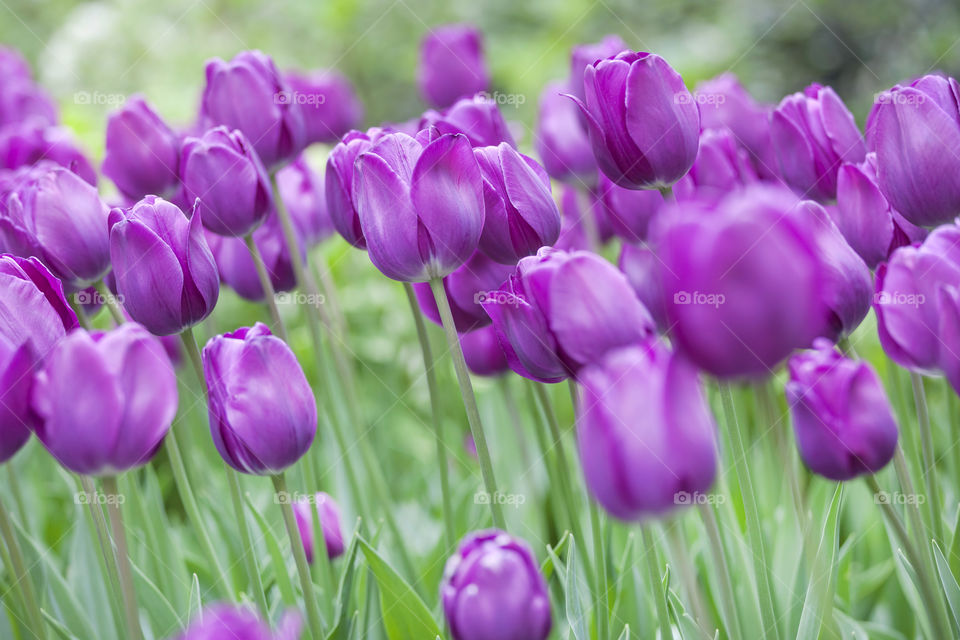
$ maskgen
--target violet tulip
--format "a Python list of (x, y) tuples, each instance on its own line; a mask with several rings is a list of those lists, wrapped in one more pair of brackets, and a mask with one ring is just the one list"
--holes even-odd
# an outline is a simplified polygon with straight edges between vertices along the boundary
[(255, 612), (243, 606), (232, 604), (216, 604), (205, 608), (197, 618), (176, 640), (299, 640), (302, 626), (302, 621), (299, 615), (292, 611), (283, 615), (278, 629), (275, 633)]
[(331, 222), (338, 233), (350, 244), (358, 248), (366, 249), (366, 242), (357, 212), (354, 191), (356, 173), (355, 169), (356, 161), (359, 155), (369, 150), (386, 132), (378, 128), (372, 128), (365, 132), (351, 131), (332, 149), (327, 161), (325, 175), (325, 191), (327, 207)]
[(370, 150), (357, 156), (354, 184), (356, 206), (371, 261), (385, 275), (393, 279), (408, 282), (421, 282), (448, 275), (469, 259), (478, 245), (484, 222), (483, 183), (479, 167), (466, 137), (459, 134), (447, 134), (428, 140), (397, 133), (384, 135)]
[(300, 238), (306, 247), (316, 246), (333, 234), (334, 230), (328, 211), (324, 180), (308, 164), (302, 155), (297, 160), (280, 170), (276, 174), (277, 187), (281, 198), (289, 213)]
[(619, 268), (623, 272), (634, 291), (637, 297), (650, 313), (660, 331), (666, 331), (668, 324), (666, 313), (666, 303), (663, 296), (659, 259), (654, 250), (647, 246), (624, 243), (622, 247), (618, 263)]
[(110, 214), (110, 249), (117, 289), (125, 309), (131, 317), (156, 335), (176, 334), (200, 322), (212, 312), (219, 296), (219, 279), (216, 263), (205, 238), (199, 210), (195, 210), (190, 219), (175, 205), (155, 196), (148, 196), (129, 209), (113, 209)]
[(566, 83), (557, 82), (548, 84), (540, 95), (537, 125), (533, 143), (547, 173), (554, 179), (574, 185), (592, 186), (596, 182), (598, 170), (587, 133), (581, 127), (579, 122), (580, 116), (578, 109), (564, 94), (572, 92)]
[(577, 440), (586, 483), (590, 492), (609, 513), (623, 521), (661, 514), (681, 505), (692, 504), (692, 495), (708, 491), (716, 475), (716, 427), (695, 367), (683, 357), (670, 351), (657, 337), (613, 352), (601, 361), (584, 368), (579, 378), (584, 393), (577, 414)]
[(531, 550), (525, 542), (499, 530), (493, 529), (471, 533), (462, 540), (456, 552), (447, 561), (441, 586), (443, 609), (453, 640), (546, 640), (552, 625), (548, 588)]
[(811, 471), (832, 480), (845, 481), (860, 475), (877, 473), (893, 458), (898, 438), (898, 430), (891, 406), (879, 377), (868, 363), (843, 356), (827, 340), (817, 339), (813, 349), (796, 354), (788, 362), (789, 379), (785, 390), (801, 459)]
[(171, 196), (179, 185), (180, 142), (178, 137), (141, 95), (133, 95), (120, 108), (109, 115), (106, 131), (106, 146), (102, 170), (105, 175), (112, 180), (126, 197), (137, 200), (147, 195)]
[(428, 103), (437, 108), (445, 108), (460, 99), (488, 89), (490, 78), (484, 58), (482, 37), (479, 31), (471, 25), (461, 24), (450, 24), (431, 29), (421, 42), (417, 79), (421, 94)]
[(204, 372), (209, 392), (209, 417), (214, 444), (226, 463), (240, 472), (258, 475), (273, 475), (281, 473), (300, 459), (312, 445), (317, 429), (317, 409), (314, 394), (294, 353), (284, 341), (272, 334), (266, 325), (258, 323), (211, 339), (204, 348), (202, 354)]
[(288, 72), (283, 76), (290, 90), (290, 102), (300, 106), (304, 125), (306, 143), (334, 143), (350, 130), (359, 125), (363, 118), (363, 107), (350, 82), (345, 76), (335, 70), (318, 70), (306, 73), (298, 72)]
[(518, 375), (544, 382), (558, 382), (573, 375), (584, 365), (597, 361), (608, 351), (637, 342), (653, 333), (654, 323), (649, 313), (636, 297), (625, 277), (614, 266), (595, 254), (580, 251), (569, 253), (545, 247), (537, 255), (522, 259), (517, 266), (516, 271), (497, 291), (488, 295), (482, 304), (492, 320), (509, 365)]
[(561, 192), (560, 203), (562, 222), (560, 236), (553, 246), (557, 249), (567, 251), (596, 249), (610, 241), (614, 235), (606, 208), (601, 201), (595, 189), (587, 193), (568, 185), (564, 185)]
[(91, 163), (80, 149), (72, 132), (65, 127), (47, 125), (31, 120), (26, 122), (0, 129), (0, 168), (13, 169), (34, 165), (41, 161), (49, 161), (68, 169), (75, 173), (95, 187), (97, 183), (97, 175)]
[(297, 526), (302, 540), (306, 557), (309, 563), (313, 562), (315, 550), (315, 540), (312, 510), (316, 509), (322, 532), (321, 538), (327, 556), (332, 559), (342, 555), (344, 548), (344, 542), (341, 527), (340, 507), (326, 492), (318, 492), (312, 498), (306, 497), (293, 503), (293, 508)]
[(496, 102), (481, 94), (476, 96), (460, 99), (451, 106), (441, 112), (431, 110), (424, 113), (419, 125), (419, 129), (434, 127), (443, 134), (452, 133), (463, 133), (473, 146), (495, 146), (503, 142), (515, 147), (516, 143)]
[(460, 342), (467, 366), (472, 373), (479, 376), (491, 377), (500, 375), (510, 370), (506, 357), (500, 345), (495, 329), (490, 325), (460, 334)]
[(687, 175), (675, 184), (674, 191), (677, 199), (699, 198), (720, 200), (731, 191), (753, 183), (759, 180), (746, 150), (738, 146), (733, 134), (728, 129), (705, 129), (701, 135), (697, 158)]
[(36, 258), (24, 258), (6, 254), (0, 257), (0, 335), (14, 347), (27, 343), (34, 357), (42, 358), (68, 333), (79, 326), (78, 318), (67, 301), (61, 282)]
[[(458, 332), (464, 333), (490, 324), (490, 318), (482, 305), (488, 296), (495, 295), (502, 284), (514, 272), (514, 267), (495, 262), (479, 251), (455, 271), (443, 279), (443, 285), (449, 301), (455, 326)], [(441, 325), (441, 317), (429, 283), (417, 283), (413, 287), (421, 310), (428, 319), (437, 324)]]
[(58, 123), (57, 109), (53, 100), (47, 92), (27, 77), (2, 78), (3, 90), (0, 94), (0, 128), (20, 123), (32, 122), (40, 126), (52, 126)]
[(646, 239), (650, 222), (665, 202), (661, 193), (655, 190), (638, 190), (626, 189), (617, 185), (604, 175), (600, 175), (595, 191), (595, 203), (603, 208), (604, 213), (603, 217), (608, 223), (613, 234), (628, 242), (639, 242)]
[(108, 332), (75, 330), (62, 339), (46, 359), (43, 369), (38, 373), (31, 403), (40, 420), (35, 433), (48, 451), (66, 468), (76, 473), (91, 475), (113, 475), (146, 464), (157, 451), (176, 414), (178, 401), (176, 376), (160, 340), (136, 323), (128, 322)]
[[(221, 280), (233, 289), (244, 299), (261, 303), (266, 298), (252, 256), (244, 241), (240, 238), (222, 237), (208, 232), (206, 239), (217, 265)], [(253, 232), (252, 237), (262, 257), (275, 292), (279, 293), (293, 290), (297, 285), (293, 264), (278, 216), (273, 214), (267, 218), (266, 222)], [(304, 246), (300, 244), (301, 260), (305, 260)]]
[(24, 446), (35, 427), (35, 418), (30, 403), (33, 378), (32, 368), (34, 360), (30, 346), (26, 343), (15, 345), (4, 335), (0, 333), (0, 401), (0, 465), (10, 459)]
[(610, 33), (597, 43), (588, 43), (574, 46), (571, 51), (569, 81), (570, 85), (570, 94), (585, 102), (584, 81), (584, 73), (587, 67), (600, 60), (614, 57), (619, 53), (630, 48), (620, 36)]
[(698, 107), (679, 74), (659, 55), (640, 52), (624, 51), (614, 56), (588, 65), (584, 73), (585, 100), (575, 99), (587, 121), (591, 144), (600, 169), (615, 183), (621, 187), (635, 189), (660, 188), (670, 186), (685, 175), (696, 158), (700, 128)]

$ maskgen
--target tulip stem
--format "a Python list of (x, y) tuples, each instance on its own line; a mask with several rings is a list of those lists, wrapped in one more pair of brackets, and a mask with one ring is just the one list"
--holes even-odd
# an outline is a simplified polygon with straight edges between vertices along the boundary
[(435, 437), (439, 470), (445, 528), (445, 540), (447, 549), (452, 549), (456, 540), (456, 531), (454, 522), (450, 484), (439, 397), (434, 369), (435, 364), (426, 328), (412, 285), (405, 282), (403, 286), (414, 320), (420, 345), (431, 406), (431, 414)]
[(47, 638), (46, 629), (32, 579), (27, 570), (19, 544), (10, 517), (4, 504), (0, 500), (0, 534), (3, 538), (12, 564), (12, 572), (15, 579), (14, 584), (19, 586), (23, 602), (30, 620), (31, 630), (36, 637), (43, 639)]
[(922, 376), (912, 371), (910, 376), (919, 425), (923, 465), (924, 469), (922, 475), (925, 482), (929, 499), (928, 504), (934, 537), (939, 541), (944, 541), (942, 520), (940, 516), (941, 504), (936, 473), (936, 463), (932, 438), (932, 430)]
[(698, 505), (706, 531), (711, 553), (715, 563), (720, 582), (720, 594), (719, 599), (724, 611), (725, 624), (728, 638), (742, 638), (741, 625), (734, 595), (735, 593), (720, 531), (714, 511), (714, 506), (702, 503)]
[(96, 289), (116, 324), (122, 324), (127, 321), (122, 308), (117, 299), (101, 280), (94, 284)]
[(648, 573), (655, 603), (660, 630), (660, 639), (673, 639), (672, 626), (670, 621), (668, 605), (662, 582), (662, 577), (657, 556), (656, 545), (650, 530), (650, 525), (644, 525), (640, 527), (644, 546), (644, 555), (647, 561)]
[[(320, 640), (324, 638), (320, 615), (308, 564), (306, 558), (305, 551), (290, 500), (279, 500), (301, 583), (310, 630), (313, 640)], [(282, 472), (272, 477), (277, 496), (289, 495), (284, 475)], [(320, 549), (318, 542), (314, 553), (326, 553), (325, 549)], [(324, 539), (321, 531), (314, 537), (319, 541)]]
[(488, 495), (494, 526), (505, 530), (506, 525), (499, 499), (493, 467), (469, 374), (456, 330), (451, 310), (442, 279), (434, 278), (430, 283), (440, 314), (444, 331), (446, 335), (470, 428), (476, 447), (483, 480)]
[(226, 473), (234, 510), (241, 536), (242, 552), (246, 567), (248, 587), (252, 589), (259, 609), (262, 616), (267, 619), (270, 611), (267, 602), (261, 576), (256, 563), (255, 550), (252, 542), (241, 491), (239, 475), (233, 468), (227, 468)]
[[(254, 240), (252, 232), (243, 238), (254, 262), (257, 273), (274, 326), (275, 333), (285, 342), (287, 342), (287, 334), (286, 327), (279, 312), (276, 302), (275, 296), (276, 294), (265, 263), (261, 253)], [(296, 261), (291, 257), (294, 262)]]
[(104, 476), (103, 482), (104, 491), (106, 495), (107, 508), (116, 551), (116, 561), (121, 588), (128, 633), (128, 637), (132, 640), (138, 640), (142, 638), (137, 602), (134, 587), (132, 567), (129, 557), (126, 535), (119, 506), (117, 483), (115, 476)]

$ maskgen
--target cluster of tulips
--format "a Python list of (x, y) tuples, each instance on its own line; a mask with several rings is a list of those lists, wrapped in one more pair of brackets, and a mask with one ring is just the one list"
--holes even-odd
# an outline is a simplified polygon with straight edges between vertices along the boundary
[[(952, 78), (931, 74), (878, 94), (863, 134), (834, 90), (814, 84), (774, 105), (759, 104), (727, 73), (690, 90), (669, 63), (655, 54), (634, 52), (616, 36), (572, 50), (570, 77), (543, 90), (531, 157), (519, 151), (515, 133), (492, 98), (480, 34), (468, 25), (434, 29), (422, 44), (418, 83), (431, 109), (415, 120), (356, 131), (363, 111), (347, 80), (332, 71), (280, 73), (269, 56), (253, 50), (207, 64), (199, 117), (185, 131), (171, 129), (143, 97), (133, 96), (108, 118), (102, 172), (117, 188), (110, 207), (97, 189), (98, 174), (57, 119), (55, 107), (15, 51), (0, 54), (0, 461), (8, 461), (32, 435), (89, 489), (117, 493), (116, 476), (150, 462), (163, 445), (190, 524), (210, 546), (172, 426), (179, 393), (173, 361), (183, 349), (205, 394), (212, 440), (223, 459), (243, 540), (250, 540), (235, 472), (272, 478), (277, 493), (286, 492), (285, 472), (317, 446), (318, 400), (287, 338), (276, 292), (333, 293), (307, 262), (310, 250), (336, 233), (366, 255), (383, 276), (404, 283), (419, 328), (424, 316), (445, 330), (486, 492), (500, 494), (470, 377), (515, 373), (538, 383), (572, 382), (580, 465), (591, 498), (614, 518), (634, 522), (677, 510), (679, 496), (709, 492), (717, 474), (719, 437), (701, 375), (715, 378), (729, 410), (731, 382), (764, 380), (786, 363), (786, 393), (800, 457), (810, 471), (837, 482), (873, 475), (898, 455), (898, 426), (880, 379), (846, 341), (873, 307), (883, 350), (916, 375), (943, 375), (960, 392), (960, 189), (960, 85)], [(549, 592), (529, 544), (508, 532), (499, 500), (489, 501), (492, 530), (454, 531), (444, 440), (433, 402), (447, 541), (463, 539), (447, 563), (440, 596), (447, 628), (454, 640), (544, 640), (553, 628)], [(247, 593), (258, 608), (219, 603), (179, 638), (326, 638), (308, 566), (320, 554), (335, 558), (346, 548), (338, 502), (310, 486), (311, 499), (280, 503), (301, 583), (306, 623), (290, 615), (274, 631), (255, 558), (246, 558)], [(121, 593), (127, 638), (143, 638), (119, 501), (113, 501), (101, 543)], [(191, 331), (215, 310), (222, 282), (244, 298), (265, 303), (271, 320), (215, 336), (200, 350)], [(952, 631), (927, 546), (905, 536), (901, 543), (919, 574), (931, 630), (945, 638)], [(39, 639), (50, 636), (14, 536), (4, 535), (29, 627)], [(305, 307), (319, 358), (323, 331), (337, 331), (313, 304)], [(322, 178), (301, 153), (311, 144), (332, 144)], [(352, 511), (373, 518), (349, 469)], [(614, 236), (623, 242), (618, 266), (599, 253)], [(739, 638), (735, 607), (724, 606), (725, 636)], [(728, 423), (729, 445), (743, 457), (743, 435)], [(757, 584), (762, 614), (771, 611), (769, 584)], [(103, 306), (114, 328), (90, 328)], [(756, 507), (744, 509), (750, 532), (759, 530)], [(551, 469), (551, 481), (571, 487), (562, 469)], [(737, 467), (742, 489), (750, 487), (750, 469)], [(540, 408), (555, 419), (539, 383)], [(398, 535), (388, 508), (383, 514), (391, 535)], [(763, 574), (763, 544), (753, 551)], [(386, 478), (366, 479), (383, 491)]]

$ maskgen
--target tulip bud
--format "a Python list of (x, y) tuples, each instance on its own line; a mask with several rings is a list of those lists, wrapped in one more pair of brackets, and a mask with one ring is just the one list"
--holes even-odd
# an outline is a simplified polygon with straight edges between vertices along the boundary
[(750, 162), (749, 156), (745, 150), (737, 146), (732, 133), (725, 129), (705, 129), (701, 135), (697, 158), (687, 175), (675, 184), (674, 191), (677, 199), (721, 199), (731, 191), (756, 182), (758, 178)]
[(537, 255), (521, 259), (515, 271), (498, 291), (484, 299), (483, 306), (490, 316), (510, 367), (519, 375), (543, 382), (558, 382), (576, 373), (582, 366), (598, 360), (609, 350), (632, 344), (654, 333), (654, 323), (648, 312), (637, 299), (622, 273), (599, 256), (588, 252), (564, 252), (544, 247)]
[(684, 358), (672, 352), (656, 337), (636, 345), (612, 352), (601, 361), (584, 368), (579, 377), (583, 392), (577, 415), (577, 440), (587, 486), (591, 493), (608, 512), (621, 520), (634, 520), (650, 515), (658, 515), (689, 502), (689, 495), (708, 491), (716, 474), (716, 427), (694, 366)]
[(155, 196), (148, 196), (127, 210), (113, 209), (109, 216), (111, 256), (117, 287), (125, 308), (133, 319), (158, 336), (175, 334), (200, 322), (212, 312), (219, 295), (219, 279), (216, 264), (205, 238), (199, 210), (189, 220), (177, 206)]
[(576, 100), (587, 122), (591, 144), (600, 169), (618, 186), (633, 189), (644, 189), (670, 186), (685, 175), (696, 158), (700, 125), (698, 107), (679, 74), (660, 56), (640, 52), (624, 51), (614, 56), (588, 65), (584, 73), (585, 100)]
[(241, 472), (258, 475), (272, 475), (281, 473), (296, 462), (308, 451), (315, 437), (317, 426), (317, 409), (314, 394), (299, 363), (290, 347), (278, 337), (273, 336), (266, 325), (259, 323), (211, 339), (202, 351), (203, 367), (209, 393), (209, 418), (215, 446), (228, 465)]
[(628, 242), (639, 242), (646, 239), (650, 222), (664, 202), (663, 196), (657, 190), (636, 190), (621, 188), (604, 175), (601, 175), (595, 191), (597, 204), (602, 207), (605, 214), (604, 219), (608, 221), (612, 233)]
[(189, 137), (184, 141), (181, 154), (180, 168), (186, 199), (191, 203), (199, 199), (201, 216), (205, 227), (217, 234), (227, 236), (245, 236), (258, 227), (267, 216), (273, 206), (271, 189), (265, 168), (241, 131), (229, 132), (224, 126), (206, 131), (201, 138)]
[(471, 96), (488, 88), (490, 80), (484, 58), (482, 37), (479, 31), (471, 25), (452, 24), (431, 29), (421, 42), (417, 79), (421, 94), (428, 103), (437, 108), (447, 107), (462, 97)]
[(619, 53), (630, 48), (619, 35), (612, 34), (606, 36), (599, 42), (574, 46), (571, 51), (570, 72), (569, 79), (571, 94), (580, 100), (585, 102), (584, 79), (585, 69), (600, 60), (614, 57)]
[(106, 131), (106, 147), (102, 170), (117, 186), (122, 193), (129, 198), (136, 200), (150, 194), (168, 196), (179, 187), (179, 167), (180, 145), (178, 137), (145, 100), (142, 96), (134, 95), (119, 109), (109, 115)]
[(350, 82), (344, 75), (332, 70), (320, 70), (309, 73), (291, 72), (286, 73), (284, 78), (301, 109), (305, 130), (305, 140), (307, 144), (316, 142), (327, 143), (335, 143), (351, 129), (359, 125), (363, 118), (363, 107)]
[(786, 184), (802, 197), (825, 202), (836, 198), (837, 186), (837, 173), (844, 162), (863, 162), (866, 152), (865, 145), (852, 115), (832, 88), (813, 83), (802, 92), (785, 97), (774, 111), (771, 123), (771, 136), (781, 175)]
[(239, 129), (248, 140), (265, 166), (272, 167), (282, 164), (297, 155), (306, 144), (304, 124), (300, 106), (294, 103), (292, 93), (281, 77), (272, 59), (259, 51), (242, 51), (228, 63), (216, 57), (206, 63), (206, 81), (202, 101), (202, 116), (209, 126), (224, 125), (228, 130)]
[(29, 343), (16, 345), (0, 333), (0, 400), (0, 463), (6, 462), (22, 448), (27, 441), (35, 425), (35, 416), (31, 409), (30, 398), (33, 380), (33, 357)]
[(734, 193), (717, 203), (694, 201), (678, 203), (658, 217), (659, 225), (654, 235), (670, 333), (679, 349), (699, 367), (717, 377), (765, 376), (794, 349), (808, 346), (822, 328), (826, 314), (823, 292), (825, 276), (812, 233), (790, 215), (798, 200), (785, 189), (757, 185)]
[(655, 252), (647, 246), (624, 243), (622, 247), (618, 265), (620, 269), (624, 274), (640, 302), (647, 308), (660, 331), (666, 331), (668, 324), (666, 316), (666, 305), (663, 295), (659, 259)]
[(33, 122), (41, 126), (52, 126), (58, 123), (57, 109), (54, 102), (48, 93), (28, 78), (15, 77), (3, 79), (3, 90), (0, 94), (0, 128), (21, 123)]
[(477, 95), (470, 98), (462, 98), (445, 110), (440, 112), (430, 110), (424, 113), (419, 125), (420, 130), (435, 127), (441, 134), (460, 133), (467, 136), (471, 145), (476, 147), (495, 146), (504, 142), (516, 148), (516, 143), (496, 102), (482, 95)]
[(868, 363), (843, 357), (827, 340), (819, 339), (814, 343), (814, 349), (794, 355), (788, 362), (789, 380), (785, 388), (801, 458), (810, 470), (831, 480), (845, 481), (860, 475), (877, 473), (893, 458), (898, 440), (898, 429), (890, 404), (879, 377)]
[(85, 287), (103, 278), (110, 268), (108, 225), (108, 210), (94, 187), (69, 170), (44, 164), (42, 168), (30, 172), (13, 191), (0, 201), (0, 244), (5, 251), (19, 256), (36, 256), (67, 286), (77, 289)]
[(447, 560), (441, 590), (444, 613), (454, 640), (545, 640), (549, 634), (552, 624), (548, 589), (531, 550), (525, 542), (496, 529), (471, 533), (462, 540), (455, 554)]
[(88, 475), (112, 475), (146, 464), (157, 451), (176, 414), (178, 401), (175, 373), (160, 341), (136, 323), (126, 323), (109, 332), (89, 332), (77, 328), (59, 342), (47, 359), (36, 379), (32, 404), (40, 420), (35, 433), (53, 456), (66, 468), (76, 473)]
[(299, 615), (293, 610), (283, 615), (278, 630), (274, 634), (266, 622), (262, 621), (255, 612), (242, 606), (231, 604), (215, 604), (204, 609), (192, 624), (179, 636), (177, 640), (299, 640), (303, 622)]
[(884, 261), (899, 247), (922, 241), (928, 233), (924, 228), (913, 225), (889, 204), (877, 185), (876, 168), (876, 154), (868, 153), (865, 162), (858, 164), (844, 164), (840, 169), (838, 177), (836, 224), (849, 244), (871, 268), (876, 268), (879, 263)]
[(300, 238), (307, 247), (314, 247), (333, 234), (334, 230), (328, 211), (323, 180), (308, 164), (302, 155), (294, 162), (280, 170), (276, 174), (277, 187), (281, 198), (291, 217)]
[[(465, 333), (490, 324), (490, 318), (481, 303), (489, 296), (495, 294), (497, 290), (514, 271), (514, 267), (496, 263), (478, 250), (467, 262), (442, 280), (450, 304), (455, 326), (458, 332)], [(439, 311), (429, 283), (415, 283), (413, 287), (422, 313), (430, 320), (438, 325), (442, 324)]]
[(587, 133), (580, 127), (580, 115), (576, 105), (563, 95), (572, 91), (566, 83), (549, 83), (540, 95), (537, 126), (534, 141), (534, 146), (548, 174), (556, 180), (577, 184), (592, 186), (597, 178), (597, 167)]
[(332, 559), (342, 555), (344, 548), (344, 542), (341, 529), (340, 507), (328, 494), (323, 492), (317, 492), (313, 499), (307, 498), (298, 501), (293, 504), (295, 518), (308, 562), (312, 564), (314, 557), (314, 535), (312, 510), (316, 508), (322, 532), (322, 539), (328, 557)]
[(0, 337), (6, 339), (14, 348), (27, 342), (34, 357), (42, 358), (69, 332), (79, 326), (78, 318), (66, 300), (62, 285), (37, 258), (21, 258), (6, 254), (0, 257)]
[(332, 224), (339, 234), (350, 244), (361, 249), (366, 249), (366, 243), (357, 213), (354, 193), (356, 161), (359, 155), (371, 149), (386, 132), (378, 128), (373, 128), (365, 132), (351, 131), (333, 148), (327, 160), (325, 176), (325, 190), (327, 207)]
[(483, 181), (467, 137), (457, 134), (442, 135), (425, 144), (404, 134), (385, 134), (377, 144), (357, 158), (354, 180), (356, 206), (371, 261), (385, 275), (393, 279), (408, 282), (420, 282), (448, 275), (469, 259), (478, 246), (484, 220)]
[(533, 159), (519, 153), (508, 144), (502, 143), (495, 147), (481, 147), (474, 150), (483, 178), (483, 190), (485, 205), (485, 220), (479, 243), (480, 250), (499, 263), (513, 265), (521, 258), (533, 254), (542, 247), (552, 245), (559, 236), (561, 225), (560, 214), (551, 192), (550, 180), (543, 168)]
[(478, 376), (493, 377), (509, 371), (509, 366), (496, 334), (495, 329), (491, 326), (486, 326), (469, 332), (460, 334), (460, 342), (466, 363), (471, 372)]
[(89, 184), (96, 186), (97, 178), (95, 170), (78, 146), (72, 132), (64, 127), (52, 126), (32, 120), (4, 127), (0, 132), (0, 168), (13, 169), (35, 164), (41, 161), (49, 161), (70, 170), (78, 175)]

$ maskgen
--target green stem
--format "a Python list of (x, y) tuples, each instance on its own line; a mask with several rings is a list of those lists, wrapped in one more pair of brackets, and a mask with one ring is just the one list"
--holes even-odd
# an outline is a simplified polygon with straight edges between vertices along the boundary
[(929, 515), (933, 530), (934, 537), (942, 543), (944, 539), (942, 521), (940, 515), (941, 503), (936, 475), (936, 463), (932, 438), (932, 430), (922, 376), (912, 371), (910, 377), (917, 414), (919, 426), (923, 464), (923, 477), (929, 498), (928, 503)]
[(641, 531), (644, 547), (644, 554), (647, 561), (648, 575), (653, 593), (660, 630), (660, 639), (672, 639), (673, 637), (668, 607), (662, 581), (655, 542), (650, 531), (650, 525), (643, 525)]
[(17, 512), (17, 515), (25, 530), (28, 524), (26, 507), (23, 498), (22, 492), (19, 485), (18, 474), (14, 468), (12, 459), (6, 463), (7, 479), (9, 488), (14, 500)]
[(46, 638), (46, 629), (32, 579), (27, 570), (19, 544), (11, 520), (4, 504), (0, 500), (0, 535), (4, 539), (12, 564), (12, 572), (22, 597), (33, 632), (37, 637), (42, 639)]
[(476, 447), (485, 489), (490, 497), (489, 503), (491, 510), (494, 526), (505, 531), (506, 525), (501, 506), (492, 463), (469, 374), (456, 330), (451, 310), (444, 286), (441, 278), (433, 278), (430, 283), (440, 314), (454, 366), (470, 428)]
[(345, 330), (346, 324), (341, 305), (336, 292), (336, 287), (326, 262), (321, 255), (321, 266), (318, 266), (316, 261), (307, 265), (312, 267), (309, 271), (315, 275), (315, 281), (319, 282), (320, 287), (325, 297), (325, 301), (329, 303), (330, 310), (329, 314), (331, 323), (335, 330), (337, 336), (343, 339)]
[(445, 528), (445, 539), (447, 550), (452, 549), (456, 541), (456, 530), (454, 520), (448, 467), (444, 437), (439, 396), (434, 369), (435, 363), (426, 328), (412, 285), (408, 283), (402, 283), (413, 316), (421, 349), (428, 390), (430, 398), (432, 420), (436, 442), (437, 456), (437, 461), (439, 469)]
[(119, 506), (117, 485), (115, 476), (105, 476), (103, 480), (104, 491), (107, 497), (107, 508), (116, 549), (118, 573), (122, 594), (129, 640), (138, 640), (142, 637), (131, 563), (129, 557), (126, 535)]
[(126, 318), (121, 307), (113, 293), (106, 287), (105, 283), (101, 280), (94, 284), (96, 291), (100, 294), (104, 304), (108, 309), (114, 321), (118, 324), (122, 324), (126, 322)]
[(698, 507), (706, 530), (711, 553), (720, 582), (719, 595), (720, 604), (723, 609), (727, 634), (728, 638), (743, 638), (741, 624), (735, 598), (735, 592), (720, 531), (713, 505), (700, 503)]
[(604, 540), (599, 511), (594, 501), (587, 499), (591, 523), (594, 551), (597, 570), (596, 583), (601, 610), (597, 616), (597, 638), (603, 638), (608, 637), (609, 617), (610, 613), (609, 590), (607, 575), (607, 566), (604, 548)]
[[(260, 284), (274, 325), (274, 331), (285, 343), (288, 338), (286, 327), (283, 321), (276, 303), (275, 292), (267, 267), (251, 233), (244, 237), (244, 240), (255, 266)], [(291, 256), (292, 263), (297, 261)]]
[(269, 615), (270, 610), (267, 601), (261, 575), (258, 567), (245, 511), (238, 474), (232, 469), (227, 469), (227, 478), (234, 510), (241, 536), (242, 550), (241, 554), (244, 559), (246, 568), (248, 585), (253, 591), (254, 597), (261, 614), (266, 619)]
[[(311, 637), (315, 640), (322, 640), (324, 636), (321, 620), (303, 544), (290, 500), (279, 500), (297, 568), (304, 597)], [(272, 476), (275, 491), (278, 496), (289, 495), (283, 473)], [(319, 542), (322, 538), (322, 531), (315, 536), (318, 542), (315, 552), (326, 552), (319, 548)]]
[(87, 498), (88, 510), (91, 516), (101, 553), (100, 558), (103, 576), (118, 636), (123, 637), (123, 613), (118, 607), (121, 592), (115, 555), (109, 537), (108, 526), (101, 507), (96, 497), (98, 493), (91, 477), (82, 475), (79, 476), (81, 487)]

